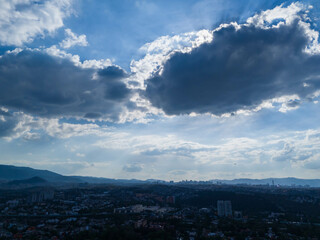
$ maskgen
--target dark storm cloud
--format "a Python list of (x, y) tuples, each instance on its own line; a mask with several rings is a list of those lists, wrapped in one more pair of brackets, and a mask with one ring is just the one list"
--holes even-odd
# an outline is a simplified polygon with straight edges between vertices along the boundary
[(105, 90), (105, 95), (104, 95), (106, 99), (121, 100), (127, 98), (130, 93), (130, 91), (123, 82), (120, 81), (121, 79), (126, 77), (126, 75), (124, 71), (120, 68), (115, 66), (111, 66), (107, 68), (99, 71), (98, 73), (102, 82), (107, 86)]
[[(213, 42), (204, 44), (188, 53), (176, 53), (164, 64), (162, 75), (158, 73), (146, 81), (147, 88), (145, 95), (155, 107), (162, 108), (168, 115), (181, 114), (187, 114), (192, 112), (201, 113), (209, 112), (218, 115), (235, 112), (240, 109), (251, 109), (259, 104), (264, 100), (290, 94), (298, 94), (302, 99), (319, 88), (319, 80), (309, 77), (320, 74), (320, 55), (308, 55), (304, 50), (308, 42), (307, 36), (296, 21), (290, 25), (283, 25), (278, 28), (264, 29), (252, 25), (244, 26), (237, 30), (231, 25), (214, 32)], [(309, 86), (305, 87), (303, 83), (307, 77)]]
[(69, 60), (51, 56), (47, 54), (36, 51), (30, 51), (26, 50), (16, 54), (6, 54), (0, 58), (0, 105), (12, 109), (45, 117), (75, 116), (78, 117), (97, 118), (103, 116), (114, 120), (118, 120), (119, 115), (130, 101), (131, 92), (122, 81), (122, 78), (126, 76), (125, 72), (120, 68), (112, 66), (102, 70), (97, 73), (97, 77), (93, 81), (92, 77), (95, 70), (91, 69), (84, 69), (76, 66)]
[(126, 77), (126, 75), (124, 71), (120, 68), (116, 66), (110, 66), (107, 68), (103, 69), (98, 72), (100, 76), (105, 77), (105, 80), (109, 80), (110, 81), (120, 79)]

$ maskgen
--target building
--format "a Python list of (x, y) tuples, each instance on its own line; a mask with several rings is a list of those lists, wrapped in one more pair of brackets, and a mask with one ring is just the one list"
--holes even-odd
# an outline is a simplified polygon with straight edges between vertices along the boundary
[(54, 191), (50, 189), (46, 189), (48, 190), (45, 190), (34, 192), (28, 197), (28, 202), (32, 203), (41, 202), (49, 200), (52, 200), (54, 197)]
[(223, 217), (221, 216), (225, 216), (225, 212), (224, 201), (220, 200), (217, 201), (217, 206), (218, 216)]
[(219, 200), (217, 202), (217, 206), (218, 216), (223, 217), (228, 217), (232, 216), (232, 206), (231, 201), (227, 201)]
[(232, 216), (232, 206), (231, 201), (224, 201), (225, 207), (225, 216), (230, 217), (228, 216)]
[(234, 211), (234, 218), (237, 219), (242, 219), (242, 212), (240, 211)]

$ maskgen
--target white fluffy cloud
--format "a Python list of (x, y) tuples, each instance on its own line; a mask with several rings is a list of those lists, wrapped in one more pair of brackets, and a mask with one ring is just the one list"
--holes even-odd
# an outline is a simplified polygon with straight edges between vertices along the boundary
[(0, 44), (5, 45), (21, 46), (25, 43), (32, 42), (35, 37), (39, 36), (43, 36), (47, 33), (52, 34), (54, 31), (63, 26), (63, 19), (71, 13), (71, 0), (54, 0), (50, 1), (46, 0), (45, 1), (21, 0), (0, 0)]
[[(79, 55), (75, 55), (68, 53), (64, 50), (59, 49), (56, 45), (54, 45), (50, 47), (45, 49), (33, 49), (33, 51), (42, 51), (52, 56), (58, 57), (62, 59), (67, 59), (72, 62), (75, 66), (83, 68), (100, 69), (106, 68), (110, 66), (114, 65), (110, 59), (102, 59), (96, 60), (98, 59), (93, 59), (81, 61)], [(16, 52), (22, 51), (18, 49), (17, 48)]]
[(88, 44), (86, 37), (87, 36), (83, 34), (81, 35), (77, 35), (70, 30), (72, 29), (65, 29), (65, 33), (67, 37), (59, 44), (60, 46), (61, 47), (66, 49), (70, 48), (74, 46), (87, 46)]

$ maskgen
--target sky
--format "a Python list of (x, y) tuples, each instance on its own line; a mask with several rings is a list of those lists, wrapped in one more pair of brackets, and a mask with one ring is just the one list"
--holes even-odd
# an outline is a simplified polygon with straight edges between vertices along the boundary
[(61, 174), (127, 179), (198, 180), (283, 177), (320, 178), (320, 113), (319, 109), (320, 83), (320, 2), (316, 0), (298, 1), (264, 0), (107, 0), (0, 0), (0, 164), (5, 164), (51, 170)]

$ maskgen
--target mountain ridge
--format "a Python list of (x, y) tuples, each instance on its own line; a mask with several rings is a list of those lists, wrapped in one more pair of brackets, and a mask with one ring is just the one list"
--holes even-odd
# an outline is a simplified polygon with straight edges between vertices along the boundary
[[(1, 164), (0, 167), (0, 183), (6, 183), (14, 181), (30, 181), (30, 179), (35, 178), (42, 179), (50, 184), (51, 183), (58, 183), (62, 184), (65, 183), (78, 184), (82, 183), (95, 184), (143, 184), (152, 183), (173, 184), (173, 182), (166, 181), (162, 180), (150, 179), (146, 180), (130, 179), (117, 179), (97, 177), (85, 176), (66, 176), (47, 170), (34, 169), (34, 168), (9, 165), (5, 165)], [(199, 181), (199, 183), (204, 183), (234, 185), (258, 185), (291, 186), (299, 186), (320, 187), (320, 179), (305, 179), (290, 177), (284, 178), (269, 178), (259, 179), (241, 178), (229, 180), (215, 179), (207, 181)], [(179, 182), (174, 182), (174, 184), (184, 183), (195, 183), (198, 181), (183, 181)]]
[[(49, 182), (71, 182), (71, 180), (69, 177), (47, 170), (41, 170), (28, 167), (24, 167), (9, 165), (0, 165), (0, 180), (10, 181), (19, 180), (25, 180), (30, 178), (37, 177), (41, 178)], [(75, 178), (74, 177), (73, 182), (79, 182), (79, 180)]]

